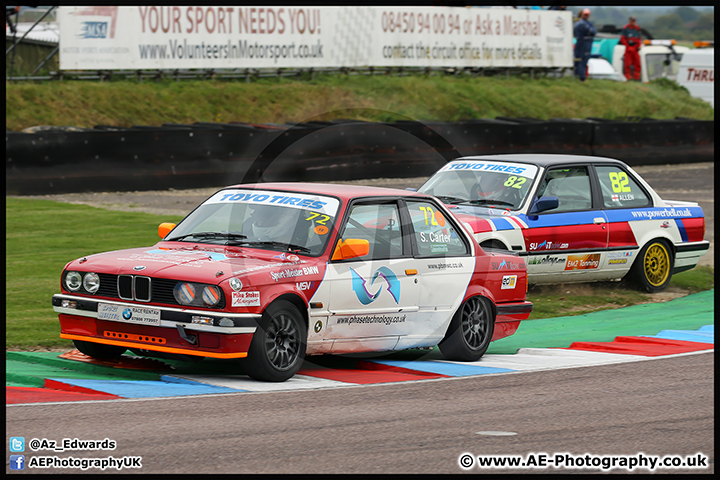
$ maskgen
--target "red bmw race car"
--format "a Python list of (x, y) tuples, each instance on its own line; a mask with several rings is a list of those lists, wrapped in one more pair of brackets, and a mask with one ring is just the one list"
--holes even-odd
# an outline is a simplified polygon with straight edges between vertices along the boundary
[(100, 359), (117, 358), (128, 349), (143, 356), (185, 356), (239, 359), (244, 372), (254, 379), (285, 382), (299, 370), (306, 355), (386, 351), (438, 346), (447, 359), (476, 362), (486, 351), (490, 341), (512, 335), (533, 308), (526, 299), (527, 281), (525, 260), (513, 253), (485, 252), (440, 201), (428, 195), (392, 189), (337, 185), (286, 183), (227, 186), (211, 196), (178, 224), (160, 224), (160, 242), (153, 246), (89, 255), (66, 264), (61, 276), (61, 292), (51, 300), (61, 325), (61, 338), (71, 339), (82, 353)]

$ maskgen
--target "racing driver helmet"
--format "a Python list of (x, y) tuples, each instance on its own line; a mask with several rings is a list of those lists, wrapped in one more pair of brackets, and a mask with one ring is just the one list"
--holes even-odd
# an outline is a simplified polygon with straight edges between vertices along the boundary
[(504, 187), (505, 178), (503, 176), (496, 173), (484, 173), (480, 180), (476, 185), (473, 194), (475, 199), (486, 199), (496, 197), (497, 195)]
[(252, 235), (256, 240), (265, 241), (290, 241), (296, 225), (294, 211), (292, 208), (283, 208), (267, 206), (257, 206), (253, 213), (253, 218), (251, 226)]

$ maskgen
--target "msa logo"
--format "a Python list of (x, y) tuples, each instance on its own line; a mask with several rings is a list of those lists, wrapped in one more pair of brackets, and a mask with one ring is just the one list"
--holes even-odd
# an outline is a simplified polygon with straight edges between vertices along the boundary
[(83, 22), (80, 37), (86, 39), (107, 38), (108, 28), (107, 22), (87, 21), (88, 22)]
[(516, 287), (517, 279), (517, 275), (513, 275), (509, 276), (504, 276), (502, 280), (501, 289), (513, 289)]

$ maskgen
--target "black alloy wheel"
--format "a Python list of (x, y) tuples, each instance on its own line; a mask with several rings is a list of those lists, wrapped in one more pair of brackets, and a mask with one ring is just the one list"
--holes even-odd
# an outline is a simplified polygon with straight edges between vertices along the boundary
[(487, 350), (494, 331), (494, 315), (491, 303), (487, 298), (476, 296), (468, 299), (464, 302), (453, 317), (445, 337), (438, 346), (445, 357), (451, 360), (470, 361), (478, 361)]
[(305, 356), (307, 337), (307, 328), (301, 314), (295, 305), (285, 300), (278, 300), (269, 306), (264, 313), (252, 340), (247, 358), (240, 361), (245, 373), (257, 380), (276, 382), (284, 381), (292, 377), (301, 367)]

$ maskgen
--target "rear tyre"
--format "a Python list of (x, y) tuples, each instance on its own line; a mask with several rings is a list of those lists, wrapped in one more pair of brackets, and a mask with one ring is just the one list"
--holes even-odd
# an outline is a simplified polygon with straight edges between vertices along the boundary
[(74, 345), (81, 353), (99, 360), (110, 360), (120, 358), (127, 349), (124, 347), (95, 343), (77, 340), (73, 340)]
[(302, 365), (306, 353), (307, 329), (300, 312), (291, 302), (280, 300), (270, 305), (264, 312), (257, 329), (252, 339), (247, 357), (240, 362), (243, 369), (251, 378), (262, 381), (277, 382), (285, 381), (295, 375)]
[(478, 361), (486, 352), (493, 335), (495, 319), (491, 302), (484, 297), (476, 296), (470, 298), (463, 303), (452, 319), (445, 337), (438, 346), (442, 354), (449, 360), (468, 361)]
[(640, 289), (652, 293), (656, 293), (665, 289), (671, 280), (674, 262), (673, 253), (667, 242), (663, 240), (656, 239), (645, 245), (641, 250), (630, 271), (629, 276), (631, 281)]

